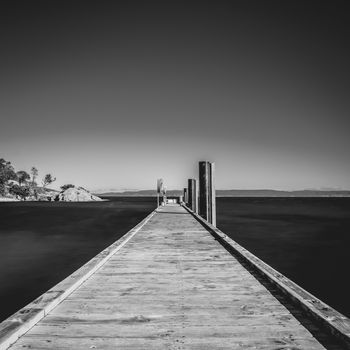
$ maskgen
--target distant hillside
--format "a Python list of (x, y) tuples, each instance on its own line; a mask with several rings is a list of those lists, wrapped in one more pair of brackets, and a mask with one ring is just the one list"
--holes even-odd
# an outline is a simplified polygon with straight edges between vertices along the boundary
[[(260, 190), (216, 190), (216, 197), (350, 197), (350, 191), (332, 191), (310, 190), (288, 191), (271, 190), (267, 189)], [(108, 196), (143, 197), (151, 197), (156, 196), (156, 190), (141, 190), (139, 191), (109, 192), (105, 193), (100, 193), (97, 195), (108, 197)], [(166, 192), (168, 196), (179, 196), (184, 193), (180, 190), (170, 190)]]

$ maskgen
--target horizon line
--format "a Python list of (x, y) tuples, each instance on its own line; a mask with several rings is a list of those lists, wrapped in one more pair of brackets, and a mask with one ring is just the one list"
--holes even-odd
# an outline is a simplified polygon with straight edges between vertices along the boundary
[[(250, 188), (240, 189), (236, 188), (233, 188), (229, 189), (216, 189), (216, 191), (265, 191), (286, 192), (293, 192), (308, 191), (329, 192), (350, 192), (350, 189), (335, 188), (315, 189), (311, 188), (301, 189), (295, 189), (291, 190), (283, 189), (259, 188), (255, 189)], [(133, 192), (148, 191), (152, 191), (156, 192), (158, 190), (154, 189), (141, 189), (123, 190), (113, 189), (107, 190), (109, 189), (105, 190), (91, 190), (91, 192), (100, 193), (116, 193)], [(176, 191), (183, 191), (183, 189), (168, 189), (167, 192)]]

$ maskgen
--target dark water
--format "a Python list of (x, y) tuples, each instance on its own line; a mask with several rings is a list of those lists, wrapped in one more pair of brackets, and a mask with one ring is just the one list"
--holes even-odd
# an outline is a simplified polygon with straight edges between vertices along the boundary
[(217, 198), (217, 226), (230, 237), (310, 292), (345, 315), (350, 317), (350, 256), (349, 252), (350, 244), (350, 198)]
[(24, 306), (59, 282), (120, 237), (138, 223), (155, 208), (155, 199), (149, 198), (113, 198), (108, 202), (74, 203), (23, 202), (9, 203), (0, 203), (0, 321)]

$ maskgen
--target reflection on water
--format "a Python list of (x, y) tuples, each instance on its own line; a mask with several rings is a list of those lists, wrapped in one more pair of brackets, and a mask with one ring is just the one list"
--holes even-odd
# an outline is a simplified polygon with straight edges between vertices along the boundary
[(108, 202), (74, 203), (23, 202), (9, 203), (0, 203), (0, 321), (30, 302), (70, 274), (99, 252), (119, 238), (151, 212), (155, 207), (155, 200), (151, 198), (115, 198)]
[(233, 239), (279, 271), (328, 304), (349, 317), (350, 313), (350, 304), (348, 279), (350, 263), (349, 253), (350, 239), (350, 198), (217, 198), (217, 226)]

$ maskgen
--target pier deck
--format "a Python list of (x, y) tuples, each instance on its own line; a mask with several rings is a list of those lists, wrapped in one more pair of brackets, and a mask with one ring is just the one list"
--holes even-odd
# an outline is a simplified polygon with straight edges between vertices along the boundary
[(150, 218), (124, 246), (116, 252), (97, 270), (11, 346), (11, 350), (36, 349), (223, 349), (325, 349), (298, 320), (233, 256), (189, 213), (179, 205), (166, 205)]

